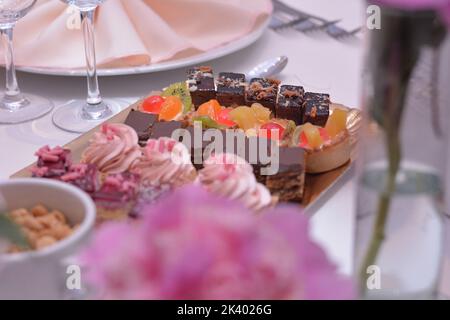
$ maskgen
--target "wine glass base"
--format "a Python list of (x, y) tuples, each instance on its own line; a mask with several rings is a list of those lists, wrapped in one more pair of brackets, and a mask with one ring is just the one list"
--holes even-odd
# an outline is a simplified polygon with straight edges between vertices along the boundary
[[(118, 113), (122, 110), (122, 104), (116, 101), (108, 100), (104, 100), (103, 102), (106, 108), (101, 107), (97, 108), (96, 112), (88, 114), (85, 112), (86, 102), (85, 100), (72, 100), (56, 109), (53, 115), (53, 123), (59, 128), (63, 130), (75, 133), (84, 133), (96, 127)], [(96, 107), (89, 106), (89, 108), (94, 108)]]
[(52, 102), (45, 98), (39, 96), (28, 94), (22, 94), (21, 96), (23, 99), (19, 101), (11, 102), (6, 95), (0, 101), (0, 124), (15, 124), (27, 122), (41, 117), (47, 114), (52, 110), (54, 106)]

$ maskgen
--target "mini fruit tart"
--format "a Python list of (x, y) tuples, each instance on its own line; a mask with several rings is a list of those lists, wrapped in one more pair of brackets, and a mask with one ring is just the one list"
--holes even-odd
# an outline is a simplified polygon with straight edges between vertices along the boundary
[(292, 145), (302, 147), (305, 151), (306, 172), (312, 174), (316, 174), (330, 171), (342, 166), (350, 160), (351, 154), (351, 146), (350, 135), (347, 129), (347, 111), (336, 108), (331, 115), (327, 122), (326, 126), (323, 128), (307, 123), (301, 126), (297, 127), (293, 135), (292, 141)]

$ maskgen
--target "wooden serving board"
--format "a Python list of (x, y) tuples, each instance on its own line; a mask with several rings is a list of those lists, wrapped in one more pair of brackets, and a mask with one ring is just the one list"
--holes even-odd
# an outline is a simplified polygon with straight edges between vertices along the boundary
[[(304, 198), (301, 205), (307, 210), (307, 213), (314, 213), (309, 211), (313, 208), (317, 208), (320, 202), (324, 202), (330, 196), (334, 186), (338, 186), (338, 184), (344, 180), (345, 175), (349, 173), (356, 155), (352, 154), (352, 160), (343, 166), (332, 171), (320, 174), (307, 174), (306, 177)], [(101, 127), (99, 126), (84, 134), (78, 138), (67, 144), (64, 147), (72, 151), (72, 157), (74, 162), (79, 162), (83, 151), (88, 145), (89, 141), (97, 130)], [(348, 123), (348, 127), (354, 144), (356, 144), (356, 133), (359, 127), (361, 116), (360, 111), (356, 109), (351, 109), (341, 105), (333, 105), (336, 107), (344, 108), (349, 110)], [(113, 123), (124, 123), (131, 109), (137, 109), (142, 101), (138, 101), (110, 119), (106, 122)], [(34, 163), (12, 175), (11, 178), (23, 178), (31, 176), (31, 169), (34, 165)]]

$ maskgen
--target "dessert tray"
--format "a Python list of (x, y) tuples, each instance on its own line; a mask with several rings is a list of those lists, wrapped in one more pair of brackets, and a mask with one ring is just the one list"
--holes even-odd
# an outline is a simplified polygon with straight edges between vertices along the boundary
[[(274, 79), (252, 79), (247, 83), (244, 74), (220, 73), (215, 80), (211, 67), (197, 67), (188, 70), (187, 80), (174, 84), (135, 103), (103, 124), (64, 146), (53, 149), (45, 146), (37, 152), (38, 162), (14, 174), (12, 178), (32, 176), (55, 179), (74, 184), (93, 196), (99, 212), (99, 204), (122, 202), (128, 195), (129, 190), (115, 189), (119, 184), (129, 186), (146, 179), (146, 190), (152, 194), (161, 192), (161, 186), (179, 187), (187, 183), (200, 183), (209, 190), (234, 199), (239, 198), (249, 207), (258, 211), (267, 206), (285, 202), (298, 203), (309, 214), (324, 202), (331, 192), (349, 173), (356, 155), (355, 148), (361, 117), (360, 111), (333, 102), (327, 94), (305, 92), (304, 87), (285, 85)], [(250, 147), (256, 145), (261, 150), (269, 147), (266, 157), (275, 156), (266, 162), (251, 156)], [(204, 138), (207, 131), (211, 142), (224, 139), (220, 146), (211, 147), (204, 141), (196, 142), (196, 134), (200, 133)], [(236, 147), (230, 152), (228, 143), (230, 139), (242, 140), (242, 148)], [(122, 209), (119, 214), (110, 208), (104, 216), (114, 219), (124, 214)], [(237, 195), (242, 185), (251, 186), (251, 191)], [(262, 171), (275, 164), (276, 158), (276, 172), (266, 174)], [(192, 135), (191, 144), (185, 144), (185, 132)], [(103, 187), (92, 179), (97, 172)], [(176, 159), (187, 159), (189, 164), (179, 164)], [(238, 179), (251, 179), (242, 184)], [(169, 151), (172, 156), (168, 158), (164, 153)], [(232, 138), (228, 136), (229, 131), (235, 134)], [(133, 210), (127, 207), (127, 216)], [(225, 194), (227, 188), (232, 190)]]

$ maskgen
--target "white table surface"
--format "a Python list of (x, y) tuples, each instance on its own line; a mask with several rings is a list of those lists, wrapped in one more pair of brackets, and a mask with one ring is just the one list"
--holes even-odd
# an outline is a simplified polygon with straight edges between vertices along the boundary
[[(335, 101), (354, 107), (358, 106), (360, 87), (360, 79), (363, 56), (363, 41), (358, 45), (343, 44), (327, 37), (315, 36), (307, 36), (290, 30), (282, 33), (268, 31), (257, 43), (235, 54), (210, 62), (216, 71), (242, 71), (250, 69), (255, 63), (274, 56), (287, 55), (291, 61), (281, 78), (285, 83), (302, 84), (308, 90), (315, 90), (329, 92)], [(316, 212), (312, 219), (312, 233), (315, 239), (324, 246), (329, 255), (343, 273), (351, 273), (353, 226), (354, 196), (354, 181), (348, 181), (333, 196), (327, 203)], [(50, 115), (30, 123), (8, 126), (0, 125), (0, 179), (6, 179), (13, 173), (34, 161), (33, 153), (40, 147), (46, 144), (53, 145), (62, 145), (74, 139), (77, 135), (64, 132), (58, 129), (52, 124)], [(104, 97), (122, 99), (129, 102), (133, 102), (152, 90), (161, 88), (185, 77), (185, 69), (154, 74), (105, 78), (100, 79), (101, 90)], [(57, 105), (74, 98), (84, 98), (86, 87), (85, 79), (43, 76), (19, 73), (19, 81), (22, 91), (47, 96)], [(363, 0), (285, 0), (293, 5), (297, 5), (303, 10), (330, 18), (344, 18), (342, 25), (350, 29), (363, 24), (364, 18)], [(4, 86), (4, 70), (1, 71), (0, 87)]]

